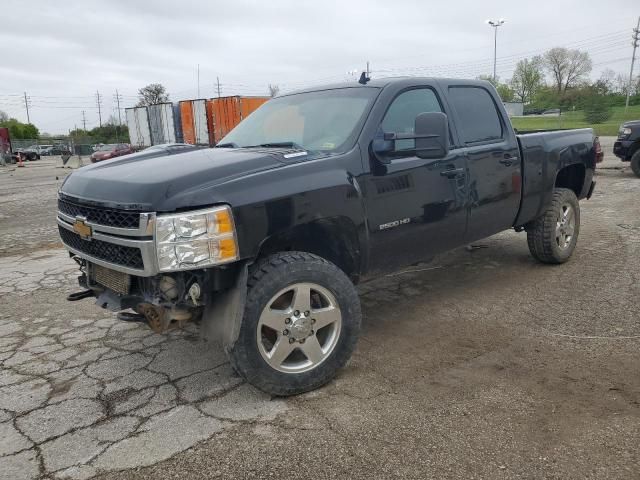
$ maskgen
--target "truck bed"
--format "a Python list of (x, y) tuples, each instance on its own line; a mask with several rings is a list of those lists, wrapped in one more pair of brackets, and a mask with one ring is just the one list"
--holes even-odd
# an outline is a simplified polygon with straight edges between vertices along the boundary
[[(521, 207), (516, 222), (516, 226), (523, 225), (540, 215), (544, 208), (550, 200), (558, 171), (569, 164), (575, 164), (576, 157), (580, 159), (585, 168), (585, 177), (583, 185), (590, 186), (595, 166), (595, 157), (593, 149), (594, 133), (592, 128), (581, 129), (533, 131), (529, 132), (521, 132), (516, 135), (520, 147), (522, 167), (522, 196)], [(583, 198), (588, 194), (588, 187), (579, 193), (578, 197)]]

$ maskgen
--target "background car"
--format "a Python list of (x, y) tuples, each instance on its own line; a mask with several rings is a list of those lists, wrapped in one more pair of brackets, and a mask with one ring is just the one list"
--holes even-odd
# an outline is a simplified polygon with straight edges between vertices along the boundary
[(109, 159), (116, 158), (116, 157), (133, 153), (131, 146), (127, 144), (104, 144), (96, 151), (91, 155), (90, 159), (92, 163)]
[(71, 154), (71, 152), (68, 146), (63, 144), (59, 144), (51, 147), (49, 151), (50, 156), (51, 155), (58, 155)]
[(40, 159), (41, 155), (42, 155), (41, 150), (41, 146), (33, 145), (26, 148), (19, 148), (15, 150), (14, 154), (17, 158), (18, 153), (19, 155), (20, 153), (23, 159), (31, 160), (31, 161)]

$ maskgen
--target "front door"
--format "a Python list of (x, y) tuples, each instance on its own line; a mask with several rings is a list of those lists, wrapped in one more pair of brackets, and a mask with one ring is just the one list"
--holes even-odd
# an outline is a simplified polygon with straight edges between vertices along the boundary
[[(373, 274), (394, 270), (424, 260), (430, 259), (434, 254), (462, 244), (465, 235), (467, 190), (466, 159), (461, 150), (453, 150), (443, 159), (422, 159), (415, 156), (415, 140), (397, 140), (391, 162), (385, 166), (377, 164), (365, 178), (363, 191), (367, 210), (370, 245), (369, 271)], [(416, 115), (426, 112), (443, 111), (435, 91), (427, 87), (402, 91), (393, 100), (380, 125), (381, 130), (386, 133), (413, 133)]]

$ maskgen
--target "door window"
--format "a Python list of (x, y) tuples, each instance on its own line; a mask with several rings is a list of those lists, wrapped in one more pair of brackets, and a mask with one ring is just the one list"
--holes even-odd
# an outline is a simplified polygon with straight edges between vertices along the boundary
[[(397, 96), (393, 101), (386, 113), (381, 125), (382, 129), (385, 133), (414, 133), (415, 120), (418, 114), (422, 113), (437, 112), (443, 112), (440, 104), (433, 90), (429, 88), (420, 88), (406, 91)], [(396, 151), (407, 150), (411, 150), (415, 148), (415, 140), (411, 139), (404, 140), (396, 140), (395, 145)]]
[(481, 87), (463, 87), (449, 87), (449, 98), (458, 115), (459, 123), (459, 128), (463, 142), (467, 144), (482, 142), (487, 142), (493, 140), (499, 140), (503, 138), (503, 129), (501, 118), (493, 99), (487, 90)]

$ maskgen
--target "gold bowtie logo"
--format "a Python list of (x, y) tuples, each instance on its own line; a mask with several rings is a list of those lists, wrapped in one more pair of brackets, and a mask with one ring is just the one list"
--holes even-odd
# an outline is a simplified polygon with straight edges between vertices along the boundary
[(73, 230), (81, 236), (81, 238), (87, 239), (92, 236), (92, 228), (88, 225), (87, 225), (85, 221), (77, 218), (73, 225)]

